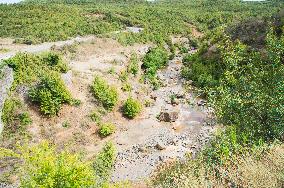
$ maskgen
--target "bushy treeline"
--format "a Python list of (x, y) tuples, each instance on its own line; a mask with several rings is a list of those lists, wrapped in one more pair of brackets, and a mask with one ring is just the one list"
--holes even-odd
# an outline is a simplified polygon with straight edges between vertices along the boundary
[[(198, 156), (196, 160), (187, 162), (182, 168), (180, 164), (171, 168), (172, 171), (164, 171), (157, 178), (160, 185), (174, 186), (174, 182), (185, 182), (182, 187), (187, 187), (187, 182), (194, 182), (198, 185), (224, 186), (226, 184), (236, 187), (267, 187), (266, 182), (271, 181), (270, 187), (279, 187), (283, 186), (283, 154), (275, 152), (271, 157), (271, 148), (275, 147), (283, 147), (284, 120), (283, 116), (284, 112), (284, 76), (283, 72), (284, 66), (284, 29), (282, 25), (281, 30), (283, 31), (279, 33), (277, 28), (272, 28), (267, 31), (265, 39), (265, 46), (259, 50), (243, 44), (239, 41), (232, 41), (228, 36), (212, 39), (218, 41), (215, 45), (207, 47), (207, 50), (203, 49), (198, 53), (186, 59), (187, 62), (191, 62), (189, 69), (183, 73), (188, 76), (195, 82), (197, 86), (205, 88), (204, 92), (206, 92), (210, 105), (214, 108), (218, 122), (223, 125), (225, 129), (217, 135), (203, 151)], [(252, 172), (271, 179), (265, 182), (256, 176), (252, 176)], [(272, 165), (273, 158), (280, 159)], [(272, 164), (265, 168), (258, 168), (258, 167)], [(195, 175), (188, 172), (197, 170)], [(249, 170), (244, 166), (250, 166)]]
[(136, 26), (144, 28), (143, 32), (137, 34), (120, 32), (116, 37), (124, 44), (131, 44), (135, 42), (146, 42), (151, 41), (157, 43), (162, 43), (167, 42), (170, 35), (175, 34), (182, 34), (187, 36), (191, 34), (190, 23), (196, 25), (204, 31), (211, 30), (223, 25), (233, 23), (248, 17), (262, 16), (263, 15), (269, 16), (279, 8), (283, 7), (283, 2), (279, 1), (270, 1), (266, 3), (245, 3), (238, 1), (213, 1), (209, 0), (201, 1), (159, 1), (155, 2), (135, 1), (120, 1), (80, 0), (76, 1), (62, 0), (55, 0), (51, 1), (28, 1), (24, 3), (12, 5), (0, 5), (0, 36), (18, 38), (15, 42), (28, 43), (36, 43), (50, 41), (64, 40), (70, 37), (81, 35), (109, 33), (109, 32), (121, 30), (128, 26)]

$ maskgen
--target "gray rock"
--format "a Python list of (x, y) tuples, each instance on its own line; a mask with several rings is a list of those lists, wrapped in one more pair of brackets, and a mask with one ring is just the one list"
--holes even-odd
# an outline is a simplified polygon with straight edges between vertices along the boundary
[(172, 112), (161, 112), (159, 116), (159, 120), (161, 121), (168, 122), (174, 122), (178, 119), (179, 113), (174, 111)]
[(6, 66), (1, 69), (0, 70), (0, 104), (0, 135), (1, 133), (3, 128), (3, 124), (1, 119), (2, 113), (2, 112), (4, 105), (5, 101), (8, 96), (9, 91), (12, 85), (14, 80), (13, 77), (13, 70), (7, 66)]
[(161, 143), (157, 143), (159, 144), (155, 144), (157, 145), (155, 146), (158, 150), (162, 150), (166, 149), (166, 146)]

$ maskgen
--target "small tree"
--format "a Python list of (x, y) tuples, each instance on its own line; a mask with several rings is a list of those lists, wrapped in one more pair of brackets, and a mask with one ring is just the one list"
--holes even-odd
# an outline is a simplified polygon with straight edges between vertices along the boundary
[(117, 90), (113, 87), (108, 85), (105, 80), (97, 76), (96, 76), (93, 83), (91, 87), (91, 89), (95, 98), (108, 110), (112, 110), (117, 103), (118, 101), (118, 94)]
[(72, 98), (70, 93), (67, 89), (65, 85), (58, 74), (49, 74), (43, 76), (38, 84), (34, 87), (29, 90), (29, 98), (40, 106), (40, 111), (45, 115), (50, 115), (48, 116), (56, 115), (59, 111), (61, 108), (62, 104), (67, 103), (71, 104), (70, 103), (72, 102)]
[(141, 103), (137, 100), (133, 99), (134, 98), (129, 97), (123, 106), (123, 115), (124, 115), (129, 118), (132, 119), (136, 116), (142, 111), (142, 107)]

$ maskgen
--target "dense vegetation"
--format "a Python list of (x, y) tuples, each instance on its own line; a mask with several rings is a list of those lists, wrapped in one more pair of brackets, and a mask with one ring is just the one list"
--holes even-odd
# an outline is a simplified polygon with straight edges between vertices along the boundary
[[(265, 32), (265, 46), (262, 45), (261, 49), (256, 49), (254, 45), (248, 46), (243, 44), (239, 41), (232, 41), (228, 36), (220, 37), (210, 46), (201, 48), (197, 54), (191, 55), (185, 58), (185, 66), (183, 74), (186, 78), (192, 79), (195, 85), (202, 88), (207, 95), (210, 103), (214, 108), (218, 121), (224, 125), (226, 129), (219, 133), (195, 160), (189, 161), (185, 164), (178, 164), (169, 171), (165, 171), (157, 177), (158, 183), (168, 187), (175, 185), (175, 182), (183, 182), (181, 174), (186, 174), (186, 181), (196, 182), (196, 186), (205, 186), (209, 185), (218, 186), (225, 186), (226, 183), (239, 187), (262, 187), (265, 185), (272, 187), (279, 187), (283, 186), (283, 165), (277, 164), (284, 159), (282, 153), (284, 128), (283, 109), (283, 97), (284, 79), (283, 75), (284, 39), (284, 29), (282, 24), (279, 31), (279, 26), (273, 26)], [(249, 171), (246, 171), (244, 164), (250, 166), (256, 173), (271, 179), (270, 185), (262, 181), (257, 177), (250, 177)], [(273, 157), (281, 160), (266, 168), (268, 172), (263, 171), (258, 165), (268, 165), (273, 163)], [(190, 170), (198, 169), (196, 174), (187, 174)], [(279, 148), (280, 153), (274, 152), (274, 147)], [(186, 187), (188, 182), (181, 183), (181, 187)], [(236, 166), (239, 170), (233, 170)], [(174, 179), (175, 181), (169, 182)]]
[(115, 151), (111, 143), (107, 143), (103, 149), (96, 158), (94, 164), (90, 161), (84, 161), (82, 155), (70, 153), (68, 150), (62, 151), (58, 153), (55, 146), (45, 141), (33, 146), (18, 146), (16, 151), (0, 148), (0, 158), (12, 158), (17, 159), (18, 163), (16, 164), (18, 168), (16, 173), (20, 176), (20, 185), (23, 187), (55, 187), (59, 188), (74, 187), (101, 187), (102, 185), (107, 186), (107, 182), (111, 166), (112, 166), (115, 156)]
[(277, 0), (266, 3), (255, 4), (232, 0), (228, 1), (220, 0), (216, 1), (206, 0), (190, 0), (175, 2), (169, 1), (165, 1), (157, 3), (141, 1), (124, 1), (120, 0), (107, 2), (99, 0), (77, 0), (73, 1), (57, 0), (35, 0), (24, 3), (13, 5), (0, 5), (0, 36), (19, 38), (18, 42), (34, 43), (38, 42), (62, 40), (79, 35), (96, 34), (109, 33), (113, 31), (121, 30), (128, 26), (136, 26), (144, 28), (143, 32), (137, 34), (131, 33), (118, 33), (115, 37), (124, 44), (130, 44), (136, 42), (145, 42), (150, 41), (161, 44), (165, 42), (169, 42), (169, 35), (174, 34), (182, 34), (190, 37), (191, 30), (189, 24), (194, 24), (204, 31), (211, 30), (225, 24), (231, 24), (239, 21), (251, 16), (268, 16), (284, 4)]
[[(284, 28), (283, 11), (275, 13), (284, 7), (283, 1), (277, 0), (260, 3), (251, 3), (234, 0), (193, 0), (146, 2), (141, 0), (130, 1), (116, 0), (111, 1), (95, 0), (31, 0), (20, 4), (10, 5), (0, 5), (0, 37), (8, 37), (15, 38), (15, 42), (29, 44), (69, 39), (69, 37), (82, 36), (90, 34), (103, 34), (113, 37), (126, 46), (137, 42), (143, 43), (151, 42), (155, 45), (143, 58), (144, 79), (156, 88), (160, 85), (156, 75), (157, 71), (167, 65), (168, 58), (174, 56), (175, 48), (170, 38), (173, 35), (181, 35), (189, 39), (193, 47), (200, 46), (196, 54), (187, 54), (183, 61), (184, 65), (182, 75), (185, 79), (192, 80), (193, 85), (200, 89), (214, 109), (218, 122), (225, 127), (194, 160), (191, 159), (183, 163), (177, 163), (158, 174), (153, 183), (158, 186), (167, 187), (262, 187), (283, 187), (284, 181), (283, 157), (284, 107), (284, 69)], [(17, 174), (21, 178), (20, 183), (22, 187), (106, 187), (115, 158), (115, 148), (109, 142), (91, 163), (86, 161), (77, 154), (73, 154), (66, 151), (58, 152), (56, 148), (45, 142), (32, 147), (15, 147), (18, 134), (22, 134), (31, 120), (22, 101), (12, 97), (13, 93), (20, 86), (33, 87), (29, 92), (29, 99), (38, 104), (41, 112), (47, 115), (57, 115), (63, 103), (73, 104), (74, 101), (60, 78), (60, 74), (66, 72), (69, 68), (57, 53), (36, 54), (19, 54), (3, 62), (13, 69), (15, 81), (11, 90), (11, 97), (5, 103), (2, 117), (5, 125), (4, 135), (15, 136), (10, 148), (16, 148), (15, 151), (2, 149), (0, 155), (6, 159), (15, 159), (19, 166)], [(96, 76), (91, 87), (91, 91), (98, 103), (109, 111), (115, 108), (119, 99), (118, 91), (105, 80)], [(129, 74), (136, 76), (140, 68), (138, 57), (133, 53), (127, 68), (118, 77), (123, 82), (122, 91), (131, 92), (131, 85), (127, 83)], [(103, 138), (115, 132), (114, 124), (101, 122), (103, 113), (95, 111), (89, 117), (100, 126), (98, 132)], [(129, 97), (122, 107), (123, 115), (131, 119), (137, 116), (142, 109), (140, 102)], [(138, 33), (120, 32), (131, 26), (142, 27), (143, 31)], [(197, 43), (194, 35), (193, 25), (205, 34)], [(182, 45), (177, 48), (183, 53), (187, 53), (188, 49)], [(260, 176), (251, 175), (251, 171)]]

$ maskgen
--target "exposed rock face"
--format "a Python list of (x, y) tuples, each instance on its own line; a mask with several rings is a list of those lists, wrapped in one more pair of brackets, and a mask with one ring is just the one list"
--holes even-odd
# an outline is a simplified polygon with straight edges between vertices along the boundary
[(179, 116), (178, 112), (172, 111), (174, 112), (161, 112), (159, 116), (159, 120), (161, 121), (168, 122), (175, 122), (178, 118), (178, 114)]
[(4, 66), (0, 71), (0, 133), (2, 132), (3, 128), (3, 124), (1, 119), (2, 115), (2, 110), (4, 106), (5, 101), (8, 96), (9, 90), (11, 87), (14, 80), (13, 77), (13, 73), (12, 69), (7, 66)]

